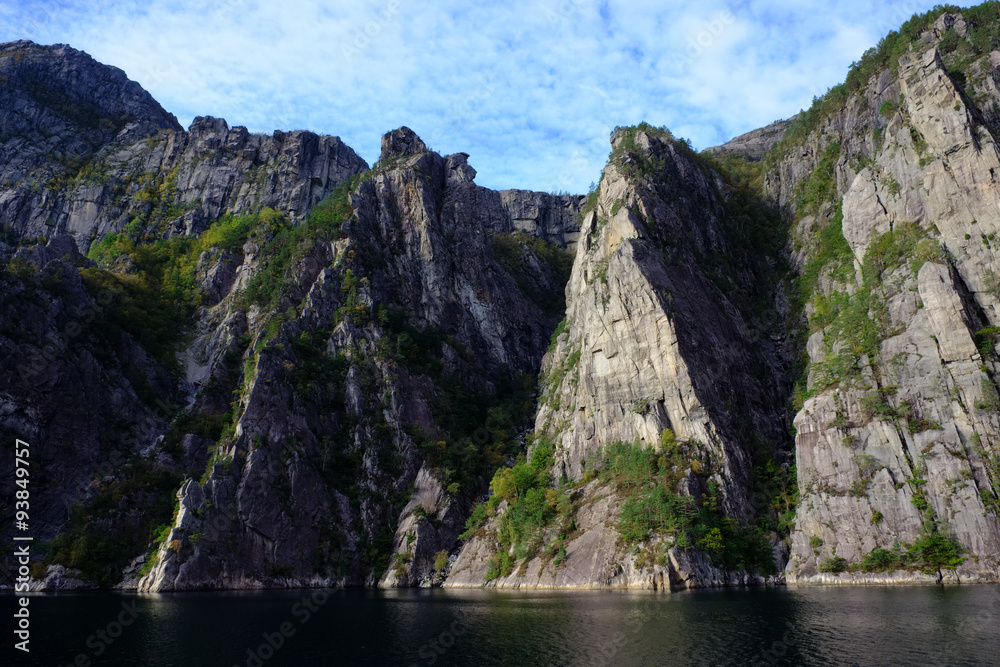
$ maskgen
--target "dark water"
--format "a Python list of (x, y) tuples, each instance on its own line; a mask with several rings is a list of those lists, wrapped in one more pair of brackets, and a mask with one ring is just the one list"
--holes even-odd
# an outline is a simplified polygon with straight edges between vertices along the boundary
[(943, 587), (824, 587), (692, 592), (669, 594), (609, 592), (377, 591), (314, 591), (251, 593), (196, 593), (148, 596), (100, 594), (34, 596), (31, 600), (31, 651), (28, 655), (12, 650), (14, 597), (0, 596), (4, 628), (4, 665), (58, 665), (75, 664), (158, 666), (395, 665), (837, 665), (1000, 665), (1000, 586)]

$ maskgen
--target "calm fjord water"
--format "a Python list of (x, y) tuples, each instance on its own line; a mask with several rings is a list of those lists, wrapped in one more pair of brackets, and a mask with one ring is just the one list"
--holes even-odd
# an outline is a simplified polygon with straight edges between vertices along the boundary
[(14, 597), (1, 596), (8, 655), (16, 652), (14, 665), (67, 665), (82, 654), (93, 665), (159, 667), (163, 666), (434, 665), (845, 665), (1000, 665), (1000, 586), (955, 587), (825, 587), (703, 591), (677, 593), (449, 591), (438, 590), (206, 593), (142, 596), (103, 594), (34, 596), (31, 602), (31, 654), (10, 651)]

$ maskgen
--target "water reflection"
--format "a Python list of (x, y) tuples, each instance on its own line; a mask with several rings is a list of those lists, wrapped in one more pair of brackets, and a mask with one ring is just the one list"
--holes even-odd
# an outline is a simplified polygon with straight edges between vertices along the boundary
[[(108, 594), (39, 596), (32, 600), (32, 651), (27, 660), (19, 656), (16, 664), (37, 665), (70, 664), (81, 654), (95, 665), (242, 665), (252, 667), (279, 665), (651, 665), (1000, 665), (1000, 588), (994, 586), (890, 588), (792, 588), (674, 593), (444, 591), (440, 590), (205, 593), (122, 596)], [(134, 605), (137, 619), (112, 637), (107, 634), (124, 605)], [(5, 618), (14, 610), (14, 597), (4, 596), (0, 600)]]

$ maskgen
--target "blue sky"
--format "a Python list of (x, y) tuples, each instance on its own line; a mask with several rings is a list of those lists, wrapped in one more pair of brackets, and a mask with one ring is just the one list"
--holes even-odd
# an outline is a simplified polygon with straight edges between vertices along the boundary
[(47, 3), (0, 0), (0, 41), (28, 38), (40, 43), (67, 43), (127, 72), (186, 126), (198, 115), (213, 115), (255, 131), (306, 129), (339, 136), (371, 163), (378, 159), (380, 135), (403, 124), (413, 128), (431, 148), (443, 153), (468, 152), (479, 183), (488, 187), (583, 192), (598, 178), (609, 152), (608, 137), (613, 127), (643, 121), (666, 126), (701, 149), (794, 113), (843, 79), (851, 62), (914, 13), (931, 9), (935, 1), (844, 0), (836, 3), (793, 0), (702, 0), (696, 3), (637, 0), (511, 0), (507, 2), (379, 0), (375, 2), (300, 0), (51, 1)]

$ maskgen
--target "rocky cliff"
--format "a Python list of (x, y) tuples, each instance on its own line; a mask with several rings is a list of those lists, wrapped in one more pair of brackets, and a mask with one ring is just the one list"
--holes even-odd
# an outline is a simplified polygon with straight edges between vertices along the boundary
[(224, 119), (196, 118), (187, 133), (143, 90), (117, 69), (101, 65), (83, 53), (65, 46), (43, 47), (26, 41), (0, 46), (0, 106), (4, 128), (0, 141), (0, 181), (5, 185), (0, 200), (0, 224), (23, 237), (44, 237), (65, 233), (73, 235), (82, 251), (105, 234), (141, 231), (151, 238), (176, 233), (198, 234), (223, 213), (239, 215), (268, 206), (299, 220), (345, 178), (366, 170), (368, 165), (337, 137), (321, 137), (309, 132), (276, 132), (271, 136), (251, 134), (243, 127), (229, 128)]
[[(908, 559), (926, 557), (921, 571), (955, 579), (995, 581), (998, 577), (997, 473), (996, 308), (993, 238), (997, 220), (995, 115), (1000, 52), (982, 52), (997, 24), (974, 11), (969, 22), (954, 13), (932, 18), (925, 31), (915, 18), (895, 41), (867, 54), (858, 71), (895, 46), (897, 53), (866, 79), (856, 77), (856, 90), (819, 120), (798, 146), (787, 147), (777, 159), (767, 186), (777, 199), (797, 212), (793, 236), (802, 273), (800, 284), (808, 318), (807, 374), (798, 394), (803, 403), (795, 419), (799, 486), (802, 494), (787, 573), (789, 581), (920, 578), (904, 569)], [(902, 47), (908, 28), (912, 39)]]
[[(124, 285), (102, 281), (92, 263), (79, 254), (71, 236), (55, 236), (46, 245), (20, 250), (4, 268), (0, 308), (4, 314), (0, 340), (6, 379), (2, 397), (4, 438), (18, 438), (40, 445), (33, 449), (32, 483), (41, 488), (59, 488), (60, 494), (39, 493), (33, 499), (31, 516), (35, 539), (52, 540), (63, 526), (76, 502), (89, 494), (95, 473), (101, 477), (122, 471), (132, 453), (149, 447), (164, 427), (166, 418), (163, 407), (179, 399), (179, 391), (150, 337), (163, 331), (130, 331), (120, 326), (122, 310), (134, 296)], [(4, 449), (5, 461), (12, 461), (12, 451)]]
[(730, 154), (754, 161), (762, 159), (783, 137), (789, 128), (795, 121), (796, 117), (786, 120), (780, 120), (762, 128), (757, 129), (734, 138), (722, 145), (706, 148), (705, 153), (723, 156)]
[[(780, 249), (780, 217), (736, 181), (728, 182), (715, 166), (672, 139), (666, 130), (644, 127), (617, 130), (598, 191), (586, 208), (572, 273), (567, 289), (567, 311), (544, 362), (532, 460), (547, 446), (552, 467), (542, 471), (554, 506), (534, 533), (509, 535), (525, 500), (519, 487), (493, 514), (459, 555), (446, 585), (555, 586), (672, 587), (747, 581), (774, 571), (771, 552), (781, 539), (768, 523), (769, 505), (758, 503), (754, 487), (767, 463), (788, 462), (791, 446), (786, 404), (792, 386), (784, 379), (791, 354), (783, 331), (787, 284), (782, 273), (752, 250)], [(711, 567), (705, 550), (713, 552), (717, 567)], [(782, 493), (776, 479), (771, 496)]]
[[(706, 152), (721, 157), (720, 173), (751, 175), (756, 190), (784, 212), (796, 287), (744, 310), (697, 284), (713, 263), (704, 255), (684, 253), (674, 230), (669, 257), (639, 252), (667, 217), (648, 215), (664, 202), (697, 200), (707, 189), (697, 171), (677, 160), (681, 190), (651, 203), (641, 187), (623, 188), (615, 174), (643, 172), (644, 160), (612, 151), (596, 211), (586, 216), (568, 293), (567, 318), (546, 359), (535, 433), (553, 439), (535, 447), (554, 461), (553, 474), (540, 482), (564, 493), (571, 503), (537, 512), (544, 520), (533, 535), (511, 527), (525, 518), (527, 483), (487, 506), (449, 581), (452, 585), (549, 586), (687, 586), (724, 581), (727, 577), (698, 567), (706, 553), (717, 566), (738, 544), (733, 533), (720, 550), (700, 523), (692, 530), (670, 493), (692, 496), (694, 504), (717, 503), (730, 518), (746, 518), (753, 509), (798, 507), (787, 546), (775, 543), (790, 519), (770, 536), (775, 561), (791, 582), (940, 581), (997, 581), (997, 482), (995, 308), (996, 126), (999, 26), (986, 5), (960, 15), (937, 12), (915, 17), (852, 68), (847, 81), (797, 117), (750, 133)], [(773, 464), (749, 484), (748, 461), (758, 439), (782, 460), (783, 378), (798, 365), (802, 375), (793, 397), (797, 499), (776, 484)], [(714, 224), (718, 208), (701, 197), (700, 207), (681, 209), (674, 227), (697, 247), (713, 246), (738, 268), (741, 248)], [(669, 455), (656, 461), (661, 477), (677, 452), (681, 440), (679, 467), (690, 466), (655, 500), (629, 488), (636, 482), (653, 485), (657, 475), (630, 473), (615, 442), (628, 441)], [(747, 326), (747, 312), (786, 322), (791, 342), (781, 330)], [(708, 460), (717, 466), (706, 477), (722, 491), (711, 497), (693, 473)], [(759, 478), (769, 479), (765, 501), (742, 506)], [(760, 278), (738, 269), (736, 284), (751, 285)], [(670, 183), (669, 170), (654, 171), (652, 182)], [(495, 477), (494, 495), (511, 487)], [(722, 386), (735, 391), (731, 398), (712, 393)], [(533, 456), (523, 471), (540, 473)], [(733, 430), (734, 420), (753, 427)]]
[[(562, 248), (573, 251), (580, 232), (579, 214), (584, 197), (558, 195), (520, 190), (505, 190), (500, 192), (502, 204), (515, 230), (519, 230), (555, 244)], [(511, 231), (506, 227), (499, 231)]]
[[(557, 297), (565, 283), (557, 262), (563, 251), (544, 242), (505, 233), (501, 242), (487, 231), (504, 226), (499, 194), (476, 186), (465, 155), (442, 156), (430, 152), (410, 130), (403, 128), (385, 136), (380, 161), (362, 182), (344, 191), (336, 227), (302, 242), (274, 302), (242, 302), (235, 292), (214, 307), (220, 327), (244, 337), (240, 399), (232, 405), (233, 430), (212, 445), (212, 462), (201, 482), (185, 482), (174, 524), (155, 556), (157, 564), (138, 584), (140, 590), (318, 585), (412, 585), (431, 572), (437, 552), (455, 543), (471, 498), (482, 491), (483, 476), (517, 448), (517, 436), (530, 404), (530, 385), (558, 313), (546, 315), (544, 297)], [(255, 285), (270, 254), (269, 246), (247, 247), (233, 283)], [(522, 289), (503, 264), (531, 266), (531, 289)]]
[(145, 591), (308, 586), (688, 587), (775, 582), (997, 581), (1000, 577), (1000, 418), (996, 174), (1000, 168), (1000, 23), (987, 5), (957, 14), (939, 10), (913, 18), (855, 63), (844, 82), (803, 112), (699, 155), (661, 127), (617, 128), (599, 187), (587, 197), (482, 189), (466, 154), (437, 155), (406, 127), (384, 135), (380, 160), (371, 168), (338, 139), (305, 132), (254, 134), (212, 118), (198, 118), (187, 131), (123, 74), (71, 49), (20, 42), (0, 46), (0, 220), (4, 225), (0, 342), (8, 382), (0, 388), (0, 421), (6, 440), (33, 439), (45, 492), (33, 507), (41, 560), (33, 566), (36, 588), (112, 585)]
[[(478, 187), (464, 153), (445, 158), (429, 153), (408, 129), (387, 135), (383, 157), (374, 173), (340, 139), (301, 132), (253, 135), (220, 119), (197, 118), (187, 133), (125, 74), (72, 49), (20, 42), (3, 46), (4, 174), (1, 208), (7, 233), (3, 341), (11, 383), (4, 393), (4, 433), (39, 443), (40, 482), (61, 490), (38, 499), (33, 515), (53, 587), (118, 583), (130, 558), (123, 585), (157, 589), (376, 582), (388, 570), (388, 582), (410, 583), (429, 573), (437, 551), (454, 543), (467, 503), (513, 446), (528, 414), (532, 380), (550, 330), (561, 315), (568, 259), (581, 198), (520, 191), (499, 193)], [(243, 474), (230, 473), (233, 459), (247, 466)], [(301, 465), (282, 458), (295, 450)], [(387, 568), (396, 551), (399, 568)]]

